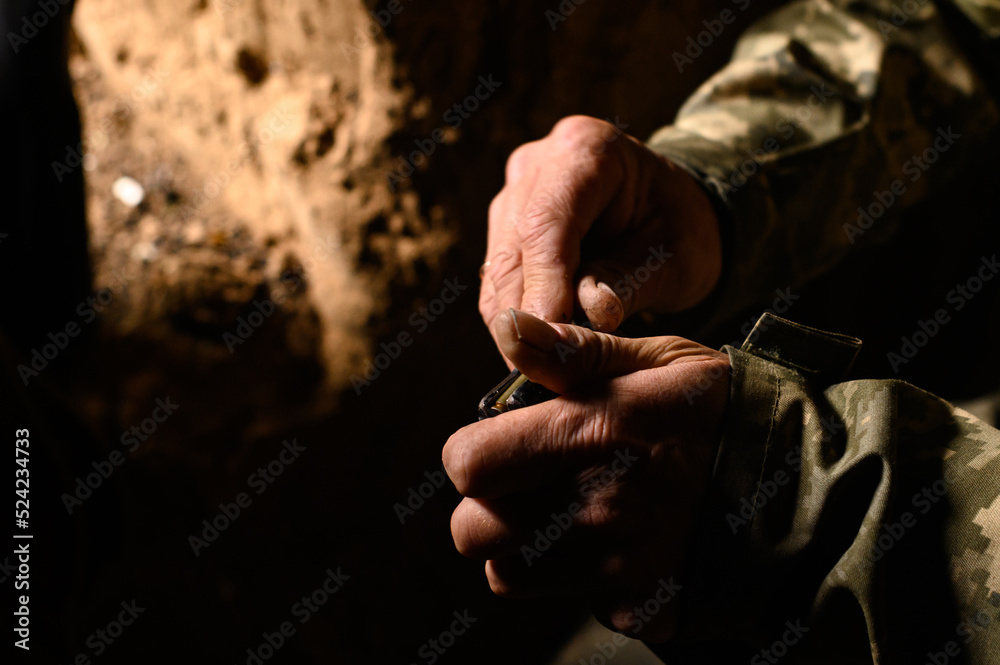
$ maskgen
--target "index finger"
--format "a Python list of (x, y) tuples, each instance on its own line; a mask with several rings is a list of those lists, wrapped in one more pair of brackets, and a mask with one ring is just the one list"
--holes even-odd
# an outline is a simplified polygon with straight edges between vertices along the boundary
[(613, 228), (634, 216), (634, 186), (623, 187), (635, 171), (624, 142), (609, 142), (609, 124), (579, 115), (560, 120), (547, 138), (511, 162), (518, 164), (528, 160), (537, 165), (534, 170), (519, 168), (518, 178), (509, 181), (502, 204), (497, 206), (496, 225), (491, 214), (490, 243), (493, 247), (511, 243), (520, 256), (522, 283), (507, 289), (497, 284), (497, 311), (512, 307), (530, 312), (549, 322), (568, 322), (573, 315), (575, 275), (580, 265), (582, 240), (597, 220), (606, 217)]
[(579, 470), (581, 462), (593, 457), (605, 448), (593, 439), (593, 431), (606, 432), (611, 423), (604, 423), (602, 413), (593, 404), (561, 398), (519, 409), (464, 427), (450, 437), (444, 447), (442, 455), (446, 472), (461, 494), (475, 498), (494, 497), (535, 489), (568, 472)]

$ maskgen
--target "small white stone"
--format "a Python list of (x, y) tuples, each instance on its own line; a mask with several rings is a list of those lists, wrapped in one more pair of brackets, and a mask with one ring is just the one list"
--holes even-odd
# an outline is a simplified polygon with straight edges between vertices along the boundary
[(117, 179), (112, 186), (112, 194), (121, 202), (130, 207), (136, 207), (143, 201), (145, 194), (144, 189), (140, 183), (134, 179), (126, 176)]

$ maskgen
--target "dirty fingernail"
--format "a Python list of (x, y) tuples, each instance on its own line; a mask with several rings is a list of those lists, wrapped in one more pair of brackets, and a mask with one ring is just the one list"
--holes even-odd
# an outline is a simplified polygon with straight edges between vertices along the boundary
[(624, 307), (619, 297), (609, 285), (602, 281), (597, 281), (593, 276), (585, 276), (581, 282), (579, 293), (580, 304), (596, 331), (607, 332), (615, 330), (624, 318)]

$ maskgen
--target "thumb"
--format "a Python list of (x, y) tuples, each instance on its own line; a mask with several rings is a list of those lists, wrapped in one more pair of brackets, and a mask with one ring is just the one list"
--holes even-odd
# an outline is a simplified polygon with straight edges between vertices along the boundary
[(580, 278), (577, 284), (577, 300), (596, 331), (611, 332), (634, 312), (646, 309), (673, 309), (685, 280), (681, 271), (683, 263), (674, 260), (674, 252), (666, 251), (665, 244), (645, 240), (640, 236), (637, 241), (611, 252), (609, 256), (586, 263), (579, 271)]
[(528, 379), (560, 394), (569, 393), (597, 380), (607, 379), (647, 369), (665, 366), (677, 362), (724, 355), (687, 339), (671, 336), (632, 339), (607, 334), (568, 324), (550, 324), (519, 310), (507, 309), (496, 317), (495, 332), (501, 350)]

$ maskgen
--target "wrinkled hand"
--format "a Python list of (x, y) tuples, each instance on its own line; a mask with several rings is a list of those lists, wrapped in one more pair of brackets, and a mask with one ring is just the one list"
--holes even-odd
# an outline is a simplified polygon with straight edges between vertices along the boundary
[(496, 335), (502, 351), (528, 378), (560, 393), (561, 397), (485, 420), (459, 430), (445, 443), (443, 458), (446, 472), (465, 498), (452, 515), (451, 529), (458, 550), (468, 557), (486, 559), (486, 575), (494, 592), (506, 598), (575, 593), (589, 600), (597, 618), (612, 629), (656, 642), (671, 637), (678, 603), (671, 602), (680, 579), (685, 550), (704, 496), (716, 454), (729, 390), (728, 356), (679, 337), (625, 339), (566, 324), (551, 325), (523, 312), (505, 310), (496, 317)]
[(545, 139), (523, 145), (512, 153), (506, 166), (506, 184), (490, 205), (488, 243), (479, 305), (484, 321), (493, 331), (496, 315), (510, 307), (523, 310), (551, 322), (570, 322), (577, 302), (598, 331), (612, 331), (631, 313), (644, 309), (677, 313), (701, 302), (720, 278), (722, 256), (718, 220), (705, 193), (689, 174), (606, 121), (577, 115), (560, 121)]

